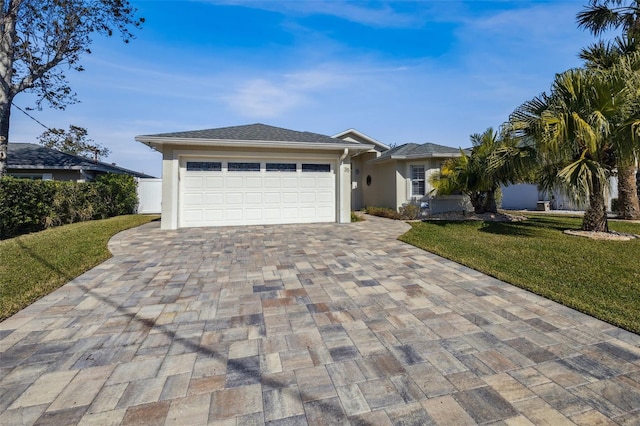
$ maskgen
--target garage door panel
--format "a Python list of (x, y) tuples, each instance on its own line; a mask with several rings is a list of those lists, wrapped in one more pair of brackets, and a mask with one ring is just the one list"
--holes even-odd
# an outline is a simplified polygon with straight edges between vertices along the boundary
[(287, 205), (291, 204), (295, 204), (298, 203), (298, 193), (296, 192), (286, 192), (282, 194), (282, 196), (283, 204)]
[(327, 203), (332, 203), (334, 199), (334, 195), (332, 192), (328, 191), (320, 191), (316, 192), (316, 202), (324, 204)]
[(283, 177), (282, 180), (282, 188), (298, 188), (299, 186), (298, 179), (295, 175), (290, 177)]
[[(249, 171), (245, 170), (227, 171), (227, 161), (214, 158), (200, 161), (218, 161), (222, 166), (217, 170), (181, 170), (181, 176), (179, 200), (180, 206), (179, 216), (180, 226), (219, 226), (265, 224), (326, 222), (334, 222), (336, 217), (335, 204), (335, 172), (300, 171), (302, 170), (284, 172), (271, 170), (265, 171), (263, 162), (261, 171)], [(260, 160), (241, 160), (256, 163)], [(274, 161), (274, 163), (284, 163), (284, 161)]]
[[(213, 206), (224, 205), (224, 193), (220, 192), (216, 192), (212, 193), (208, 192), (204, 193), (204, 200), (205, 206)], [(218, 189), (220, 188), (215, 188)]]
[(310, 192), (306, 191), (300, 193), (300, 203), (304, 204), (315, 203), (316, 201), (316, 193), (314, 192)]
[(242, 176), (227, 176), (224, 180), (224, 184), (223, 184), (225, 189), (242, 189), (244, 184), (244, 180)]
[(312, 177), (304, 177), (300, 179), (300, 187), (303, 188), (315, 188), (316, 186), (316, 179)]
[(190, 189), (188, 190), (198, 190), (203, 188), (204, 186), (203, 177), (197, 176), (194, 177), (186, 177), (185, 180), (185, 187)]
[(264, 203), (268, 205), (280, 204), (282, 201), (282, 194), (279, 192), (265, 192), (264, 195)]
[(205, 213), (204, 217), (205, 221), (220, 221), (224, 219), (224, 209), (205, 209)]
[(250, 189), (258, 188), (262, 188), (263, 184), (263, 180), (262, 177), (246, 177), (245, 180), (245, 188)]
[(224, 179), (220, 176), (207, 176), (204, 178), (205, 182), (205, 187), (208, 189), (218, 189), (222, 188), (224, 184)]
[(245, 193), (245, 203), (250, 204), (262, 204), (262, 195), (264, 194), (257, 192), (249, 192)]
[(184, 196), (184, 203), (185, 207), (201, 206), (203, 202), (203, 195), (200, 191), (199, 193), (185, 193)]
[(282, 209), (283, 219), (295, 219), (297, 218), (299, 214), (298, 210), (300, 210), (296, 207), (285, 207)]
[(263, 210), (264, 218), (268, 220), (280, 219), (281, 217), (281, 209), (279, 208), (264, 208)]
[(281, 182), (281, 178), (277, 177), (265, 177), (264, 180), (264, 188), (267, 189), (277, 189), (281, 188), (282, 184)]
[(316, 216), (316, 208), (314, 207), (300, 207), (299, 212), (300, 210), (300, 217), (304, 219), (308, 219), (312, 218)]
[(241, 192), (229, 192), (225, 194), (225, 205), (242, 204), (243, 202), (243, 193)]

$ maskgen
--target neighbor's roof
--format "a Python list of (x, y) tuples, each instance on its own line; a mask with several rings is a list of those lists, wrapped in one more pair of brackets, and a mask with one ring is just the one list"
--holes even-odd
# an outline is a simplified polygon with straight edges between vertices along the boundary
[(136, 140), (156, 148), (165, 144), (178, 145), (242, 146), (259, 147), (283, 147), (311, 149), (315, 148), (326, 149), (334, 149), (353, 148), (359, 150), (374, 148), (373, 146), (349, 141), (345, 141), (325, 135), (309, 132), (291, 130), (257, 123), (256, 124), (199, 130), (136, 136)]
[(396, 147), (384, 152), (381, 156), (371, 162), (379, 162), (387, 160), (413, 159), (422, 158), (444, 158), (457, 157), (461, 155), (459, 148), (454, 148), (431, 143), (426, 143), (421, 145), (414, 143), (408, 143)]
[(107, 173), (128, 174), (136, 177), (147, 178), (151, 178), (152, 176), (110, 164), (98, 161), (94, 161), (81, 156), (66, 153), (37, 144), (27, 143), (8, 143), (8, 149), (7, 168), (21, 170), (80, 170), (80, 169)]

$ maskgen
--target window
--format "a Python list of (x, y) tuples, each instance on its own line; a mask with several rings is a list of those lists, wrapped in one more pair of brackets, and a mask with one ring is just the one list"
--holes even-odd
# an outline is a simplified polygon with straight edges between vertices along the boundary
[(304, 164), (303, 162), (302, 167), (302, 172), (330, 172), (331, 168), (329, 164)]
[(222, 162), (186, 162), (186, 171), (221, 171)]
[(425, 171), (424, 166), (411, 166), (411, 174), (412, 190), (411, 195), (414, 196), (420, 196), (420, 197), (425, 195)]
[(269, 172), (296, 172), (296, 164), (294, 163), (266, 163), (266, 171)]
[(233, 162), (229, 162), (228, 165), (228, 171), (260, 171), (260, 163), (247, 163)]

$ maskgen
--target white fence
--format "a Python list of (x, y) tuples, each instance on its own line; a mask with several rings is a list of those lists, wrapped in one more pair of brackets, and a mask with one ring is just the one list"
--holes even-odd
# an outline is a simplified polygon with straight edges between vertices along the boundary
[(137, 212), (143, 214), (157, 214), (161, 213), (162, 191), (162, 178), (137, 178), (137, 191), (139, 202)]

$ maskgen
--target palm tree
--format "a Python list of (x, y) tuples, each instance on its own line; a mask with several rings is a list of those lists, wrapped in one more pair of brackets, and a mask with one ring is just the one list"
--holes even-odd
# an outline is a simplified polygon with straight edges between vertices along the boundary
[(532, 156), (529, 148), (516, 146), (516, 140), (509, 138), (505, 132), (497, 132), (492, 128), (488, 128), (484, 133), (471, 135), (470, 139), (473, 145), (470, 155), (461, 149), (461, 156), (445, 161), (439, 173), (432, 175), (431, 182), (438, 194), (448, 195), (460, 192), (468, 195), (476, 213), (481, 214), (486, 212), (497, 213), (496, 196), (501, 186), (521, 181), (522, 173), (530, 168), (524, 165)]
[[(606, 0), (592, 0), (589, 5), (577, 15), (578, 26), (588, 30), (597, 37), (607, 30), (614, 29), (622, 29), (624, 35), (615, 38), (613, 44), (600, 41), (581, 51), (580, 57), (585, 60), (588, 67), (597, 68), (604, 70), (610, 69), (623, 57), (638, 51), (640, 40), (640, 1)], [(618, 176), (618, 194), (620, 210), (620, 217), (626, 219), (640, 219), (640, 204), (636, 179), (638, 153), (632, 153), (626, 157), (618, 156), (617, 166)]]
[(521, 138), (535, 141), (539, 156), (543, 163), (541, 169), (550, 173), (546, 181), (547, 187), (561, 182), (572, 193), (589, 201), (582, 225), (583, 230), (608, 232), (605, 196), (608, 189), (609, 179), (619, 159), (637, 151), (640, 138), (640, 128), (639, 87), (634, 88), (627, 79), (637, 82), (638, 72), (633, 71), (628, 57), (621, 64), (606, 72), (587, 69), (570, 70), (556, 76), (550, 95), (544, 94), (522, 105), (511, 116), (512, 128), (516, 130)]

